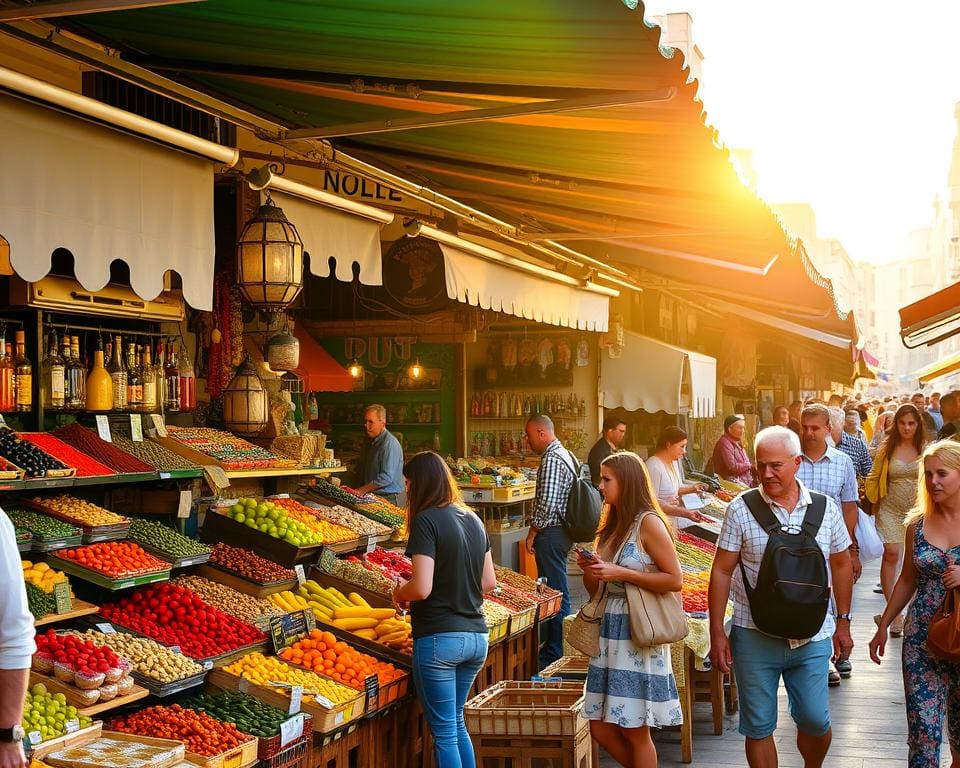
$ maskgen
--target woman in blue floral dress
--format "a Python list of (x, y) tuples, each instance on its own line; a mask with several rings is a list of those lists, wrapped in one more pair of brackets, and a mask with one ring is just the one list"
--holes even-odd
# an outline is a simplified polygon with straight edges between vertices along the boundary
[(647, 470), (636, 453), (621, 452), (610, 456), (600, 464), (601, 488), (607, 507), (598, 535), (596, 554), (588, 559), (581, 550), (577, 562), (584, 571), (584, 586), (593, 596), (604, 581), (607, 585), (607, 600), (600, 630), (600, 655), (590, 660), (584, 695), (584, 715), (590, 722), (592, 736), (619, 764), (636, 768), (656, 768), (657, 755), (649, 729), (682, 724), (678, 691), (673, 674), (669, 645), (639, 648), (632, 643), (624, 582), (630, 582), (654, 592), (678, 592), (682, 587), (682, 572), (668, 524), (653, 495)]
[(902, 650), (902, 662), (908, 726), (909, 768), (938, 768), (944, 715), (947, 720), (950, 746), (954, 768), (960, 768), (960, 665), (935, 658), (926, 648), (926, 636), (931, 619), (943, 600), (947, 589), (960, 587), (960, 442), (945, 440), (930, 445), (922, 455), (923, 478), (920, 483), (917, 505), (907, 518), (904, 564), (870, 647), (871, 660), (879, 664), (884, 652), (890, 625), (913, 598), (906, 624)]

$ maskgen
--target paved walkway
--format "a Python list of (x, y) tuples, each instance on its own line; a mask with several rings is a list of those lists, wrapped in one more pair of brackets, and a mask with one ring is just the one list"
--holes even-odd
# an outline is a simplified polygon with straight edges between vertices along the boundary
[[(831, 768), (903, 768), (906, 764), (906, 726), (900, 664), (900, 639), (891, 639), (883, 666), (876, 666), (869, 659), (867, 645), (875, 630), (873, 615), (882, 611), (883, 597), (872, 592), (879, 579), (879, 560), (865, 568), (863, 577), (855, 588), (853, 637), (855, 644), (852, 660), (854, 665), (853, 676), (837, 688), (830, 688), (830, 705), (833, 723), (833, 742), (825, 764)], [(695, 704), (693, 765), (721, 768), (745, 765), (743, 739), (737, 731), (737, 716), (726, 716), (723, 736), (713, 736), (709, 704)], [(779, 729), (776, 736), (781, 766), (793, 768), (804, 765), (795, 745), (796, 731), (788, 712), (786, 694), (781, 685)], [(655, 736), (661, 768), (679, 768), (685, 764), (680, 761), (679, 733), (664, 732)], [(614, 768), (618, 765), (607, 755), (601, 761), (602, 768)], [(942, 766), (950, 766), (949, 750), (945, 745), (942, 750)]]

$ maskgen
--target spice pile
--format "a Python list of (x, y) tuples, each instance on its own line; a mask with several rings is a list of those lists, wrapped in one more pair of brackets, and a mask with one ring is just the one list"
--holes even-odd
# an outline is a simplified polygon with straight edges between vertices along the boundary
[(258, 446), (230, 433), (208, 428), (195, 427), (191, 428), (167, 426), (168, 435), (175, 440), (216, 460), (227, 469), (241, 470), (290, 467), (297, 466), (297, 462), (279, 457)]
[(136, 442), (120, 435), (112, 435), (112, 442), (116, 447), (160, 471), (193, 470), (199, 470), (200, 466), (151, 440), (147, 440)]
[(77, 423), (73, 423), (55, 430), (51, 433), (61, 440), (110, 468), (115, 473), (151, 473), (155, 471), (153, 467), (145, 463), (105, 441), (92, 431)]
[(24, 433), (22, 437), (40, 448), (63, 463), (77, 470), (76, 475), (80, 477), (109, 476), (115, 474), (111, 468), (95, 460), (83, 452), (47, 433)]

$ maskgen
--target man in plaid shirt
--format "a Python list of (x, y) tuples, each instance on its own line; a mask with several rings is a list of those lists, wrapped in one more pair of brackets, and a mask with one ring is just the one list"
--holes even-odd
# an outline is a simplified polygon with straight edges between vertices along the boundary
[(560, 613), (541, 624), (541, 639), (543, 643), (540, 653), (540, 669), (547, 666), (563, 656), (563, 618), (571, 613), (569, 588), (567, 578), (567, 560), (573, 544), (562, 524), (567, 512), (568, 499), (574, 482), (575, 461), (570, 453), (556, 437), (552, 420), (548, 416), (540, 414), (529, 419), (525, 430), (531, 448), (542, 457), (537, 475), (536, 492), (528, 535), (525, 544), (527, 552), (535, 556), (539, 576), (546, 578), (547, 585), (562, 592)]

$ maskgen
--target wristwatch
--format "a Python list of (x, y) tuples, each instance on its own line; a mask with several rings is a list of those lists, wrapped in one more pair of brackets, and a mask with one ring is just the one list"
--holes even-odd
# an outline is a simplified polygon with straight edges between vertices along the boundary
[(838, 614), (835, 619), (839, 620), (844, 619), (848, 621), (852, 621), (852, 613), (848, 612), (846, 613)]
[(16, 725), (10, 728), (0, 728), (0, 743), (10, 743), (19, 742), (23, 740), (25, 736), (25, 731), (21, 725)]

